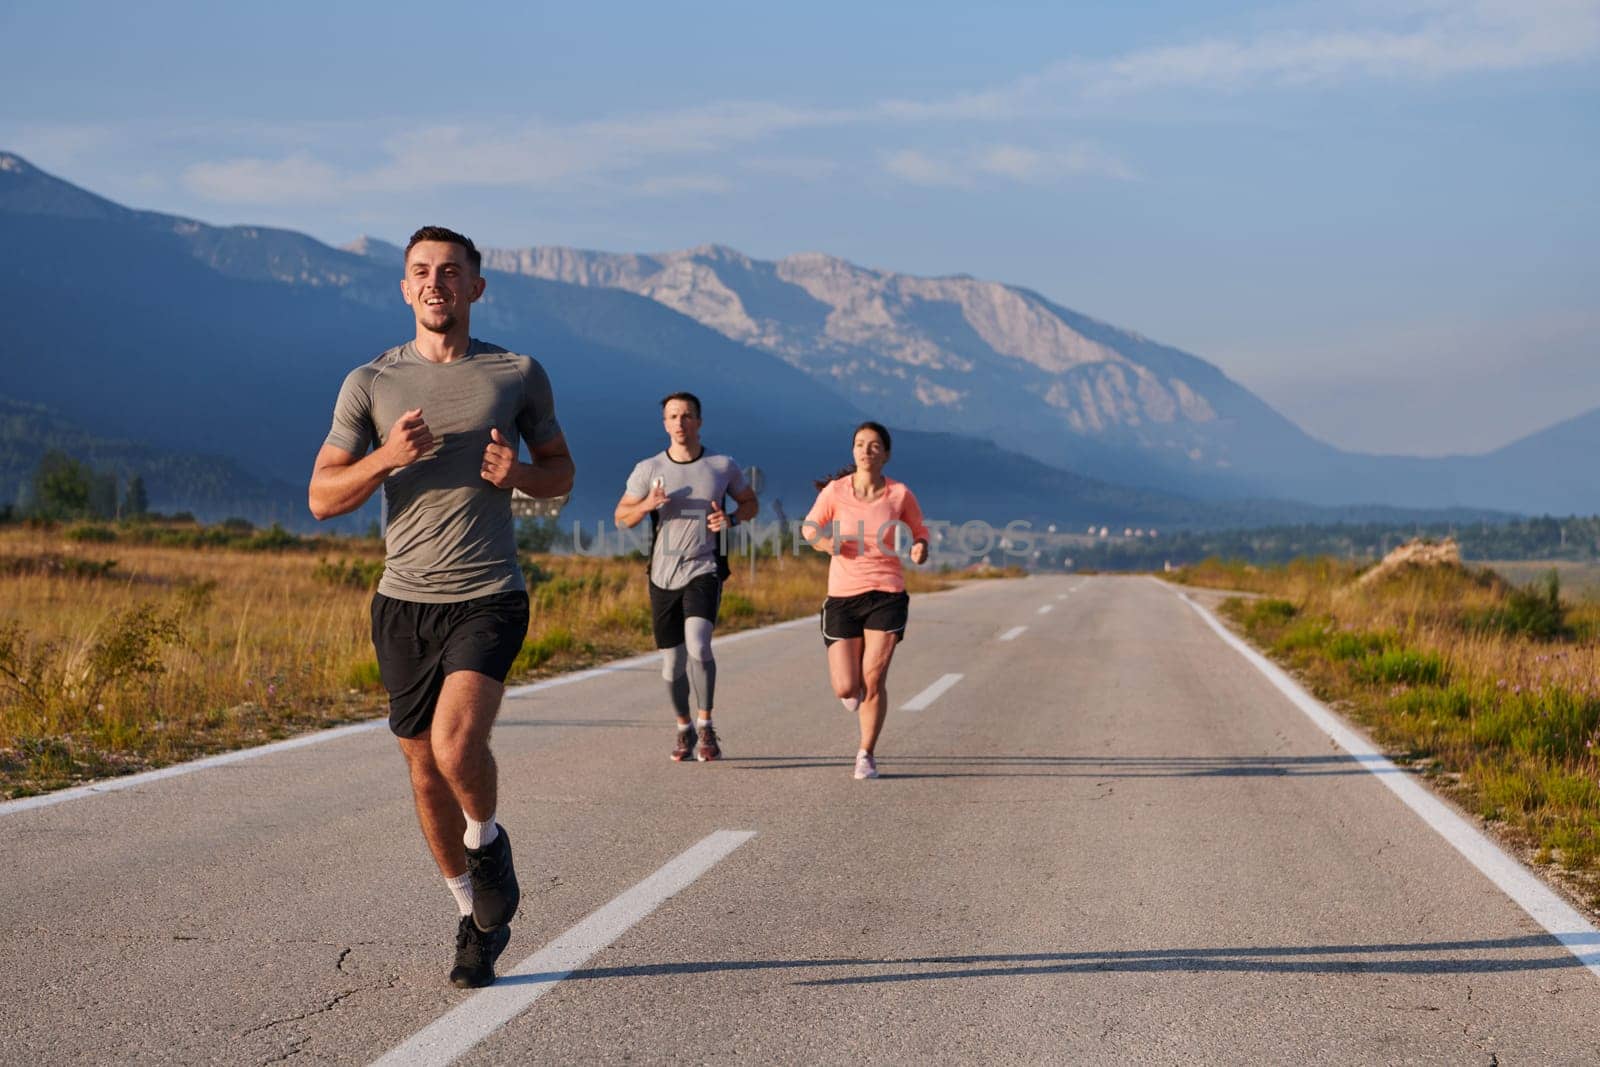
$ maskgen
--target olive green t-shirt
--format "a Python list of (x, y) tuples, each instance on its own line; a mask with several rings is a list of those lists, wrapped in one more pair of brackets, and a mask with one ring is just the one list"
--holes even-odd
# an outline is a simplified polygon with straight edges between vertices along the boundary
[(417, 407), (437, 442), (431, 453), (389, 475), (382, 484), (387, 514), (385, 569), (377, 591), (395, 599), (435, 603), (458, 601), (526, 588), (517, 560), (510, 490), (496, 488), (481, 477), (482, 458), (494, 427), (509, 444), (520, 436), (532, 449), (560, 435), (549, 378), (537, 360), (473, 339), (465, 357), (439, 364), (421, 357), (412, 342), (393, 348), (351, 372), (342, 384), (326, 443), (360, 457), (383, 444), (395, 421), (406, 411)]

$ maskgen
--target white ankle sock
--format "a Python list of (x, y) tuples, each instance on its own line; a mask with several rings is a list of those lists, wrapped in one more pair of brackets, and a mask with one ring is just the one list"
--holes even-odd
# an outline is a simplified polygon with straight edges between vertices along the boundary
[(709, 718), (698, 718), (696, 721), (696, 725), (698, 730), (702, 731), (712, 726), (712, 720)]
[(466, 830), (464, 836), (465, 847), (472, 849), (480, 849), (492, 843), (498, 837), (498, 828), (492, 813), (487, 820), (480, 822), (472, 819), (470, 815), (466, 816)]
[(446, 884), (458, 904), (459, 913), (464, 916), (473, 913), (473, 893), (469, 875), (464, 873), (454, 878), (446, 878)]

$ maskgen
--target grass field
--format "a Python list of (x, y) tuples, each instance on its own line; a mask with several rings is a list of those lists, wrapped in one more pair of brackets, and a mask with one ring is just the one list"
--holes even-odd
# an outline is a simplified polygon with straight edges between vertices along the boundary
[(1476, 565), (1491, 569), (1513, 584), (1525, 585), (1539, 580), (1553, 569), (1558, 574), (1561, 587), (1565, 595), (1576, 601), (1600, 601), (1600, 562), (1552, 561), (1502, 561), (1488, 560)]
[[(1305, 560), (1281, 567), (1259, 568), (1209, 561), (1170, 576), (1186, 584), (1259, 594), (1225, 601), (1224, 612), (1259, 646), (1292, 670), (1319, 696), (1364, 725), (1397, 761), (1426, 776), (1531, 862), (1548, 870), (1596, 910), (1600, 905), (1600, 600), (1563, 597), (1547, 581), (1520, 585), (1507, 580), (1503, 566), (1406, 567), (1375, 581), (1359, 582), (1360, 567), (1337, 560)], [(1530, 573), (1547, 576), (1549, 564), (1536, 564)]]
[[(16, 797), (246, 746), (383, 713), (386, 705), (369, 637), (368, 604), (381, 566), (382, 544), (364, 540), (302, 540), (273, 531), (208, 543), (213, 531), (190, 531), (184, 544), (145, 543), (124, 529), (0, 528), (0, 794)], [(521, 682), (653, 649), (642, 560), (540, 555), (522, 559), (533, 609), (530, 630), (509, 681)], [(809, 551), (804, 556), (760, 559), (752, 581), (747, 561), (738, 561), (723, 598), (718, 630), (729, 633), (815, 612), (825, 592), (827, 560)], [(941, 588), (945, 579), (912, 571), (907, 580), (913, 592)]]

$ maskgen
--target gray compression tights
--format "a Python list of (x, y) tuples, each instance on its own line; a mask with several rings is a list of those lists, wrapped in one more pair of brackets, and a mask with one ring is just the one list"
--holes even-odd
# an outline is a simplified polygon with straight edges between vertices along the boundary
[(689, 717), (691, 694), (696, 708), (709, 712), (713, 709), (716, 669), (711, 649), (712, 621), (698, 616), (685, 619), (685, 644), (663, 650), (663, 678), (667, 683), (674, 710), (680, 719)]

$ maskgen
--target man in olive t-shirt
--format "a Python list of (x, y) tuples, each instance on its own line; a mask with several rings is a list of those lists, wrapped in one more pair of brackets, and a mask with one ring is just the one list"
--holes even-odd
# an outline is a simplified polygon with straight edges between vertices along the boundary
[[(507, 833), (495, 821), (498, 782), (489, 737), (509, 669), (528, 630), (528, 599), (517, 561), (510, 497), (514, 488), (536, 497), (556, 497), (571, 490), (575, 469), (556, 417), (549, 381), (538, 361), (470, 338), (470, 309), (484, 291), (480, 254), (468, 238), (441, 227), (423, 227), (413, 235), (406, 249), (401, 290), (415, 317), (416, 337), (350, 372), (340, 390), (330, 431), (316, 458), (308, 495), (312, 513), (321, 520), (354, 511), (381, 488), (388, 508), (385, 571), (372, 604), (372, 631), (382, 680), (390, 696), (390, 725), (407, 760), (421, 829), (460, 910), (451, 983), (470, 988), (490, 983), (520, 898)], [(518, 461), (518, 437), (528, 444), (531, 462)]]

